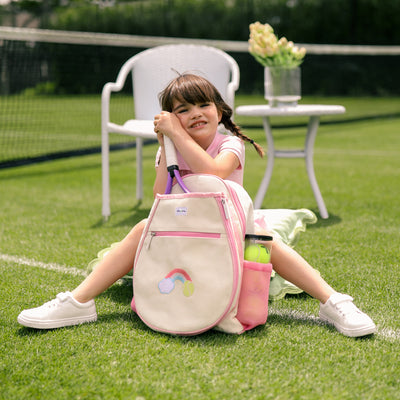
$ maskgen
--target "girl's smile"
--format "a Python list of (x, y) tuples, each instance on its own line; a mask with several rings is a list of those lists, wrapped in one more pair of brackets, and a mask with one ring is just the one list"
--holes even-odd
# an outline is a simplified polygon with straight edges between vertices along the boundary
[(211, 143), (214, 137), (218, 127), (218, 125), (222, 116), (213, 102), (191, 104), (189, 103), (184, 103), (178, 100), (174, 100), (172, 112), (177, 116), (182, 126), (203, 148), (207, 148)]
[(203, 121), (199, 121), (201, 122), (197, 122), (191, 125), (191, 128), (197, 128), (205, 125), (207, 123)]

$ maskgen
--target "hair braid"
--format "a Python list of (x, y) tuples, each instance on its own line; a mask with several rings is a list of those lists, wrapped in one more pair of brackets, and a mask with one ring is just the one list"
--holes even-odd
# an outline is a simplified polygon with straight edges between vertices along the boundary
[(247, 136), (248, 135), (243, 134), (241, 130), (238, 125), (235, 124), (232, 120), (227, 114), (223, 113), (222, 117), (221, 122), (227, 130), (231, 131), (234, 135), (238, 136), (239, 138), (252, 144), (256, 150), (258, 154), (262, 157), (266, 154), (265, 153), (262, 147), (252, 139)]

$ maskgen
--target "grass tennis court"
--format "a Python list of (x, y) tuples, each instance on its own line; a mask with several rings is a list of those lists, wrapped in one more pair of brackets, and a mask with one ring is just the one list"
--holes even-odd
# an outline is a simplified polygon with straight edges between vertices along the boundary
[[(0, 399), (7, 399), (283, 399), (400, 399), (399, 388), (400, 364), (398, 353), (400, 338), (399, 300), (400, 228), (400, 99), (306, 98), (307, 103), (343, 104), (347, 109), (346, 115), (323, 118), (316, 141), (314, 162), (319, 185), (330, 215), (328, 220), (319, 220), (302, 234), (296, 249), (338, 290), (353, 295), (356, 305), (372, 317), (378, 328), (376, 336), (359, 339), (346, 338), (317, 320), (318, 302), (303, 293), (270, 303), (270, 314), (266, 325), (237, 337), (213, 331), (194, 337), (173, 337), (151, 331), (130, 311), (131, 287), (116, 285), (97, 298), (98, 323), (47, 331), (36, 331), (19, 326), (16, 319), (22, 309), (40, 305), (60, 292), (74, 288), (82, 279), (86, 266), (99, 250), (122, 238), (136, 222), (147, 215), (152, 203), (153, 164), (156, 145), (146, 146), (144, 151), (146, 199), (141, 202), (135, 200), (135, 153), (132, 149), (111, 153), (111, 219), (104, 223), (101, 217), (101, 158), (97, 154), (8, 169), (0, 169), (0, 270), (1, 322), (0, 341)], [(319, 215), (302, 160), (277, 160), (264, 208), (309, 208)], [(282, 126), (276, 130), (276, 147), (295, 148), (303, 143), (303, 128), (296, 125), (303, 120), (277, 120), (271, 123)], [(245, 179), (245, 187), (253, 198), (263, 174), (265, 162), (248, 145)], [(236, 118), (248, 135), (265, 145), (260, 119)], [(237, 105), (263, 102), (261, 97), (237, 96)], [(83, 121), (83, 126), (91, 126), (90, 121)], [(281, 127), (293, 122), (293, 127)], [(88, 101), (100, 101), (89, 97)]]

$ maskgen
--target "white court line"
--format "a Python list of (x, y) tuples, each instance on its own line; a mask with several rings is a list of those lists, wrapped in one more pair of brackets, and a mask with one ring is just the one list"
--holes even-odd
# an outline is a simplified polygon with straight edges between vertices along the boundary
[[(40, 268), (51, 271), (59, 272), (76, 276), (81, 276), (86, 277), (87, 275), (86, 271), (53, 263), (45, 263), (27, 258), (23, 257), (9, 255), (0, 253), (0, 260), (26, 266)], [(271, 307), (270, 310), (270, 315), (276, 315), (282, 317), (288, 317), (288, 318), (300, 321), (308, 321), (320, 325), (325, 325), (325, 322), (322, 321), (316, 316), (294, 310), (278, 310)], [(395, 341), (400, 340), (400, 330), (396, 330), (386, 327), (378, 329), (376, 335), (385, 339)]]
[(30, 267), (36, 267), (41, 268), (47, 270), (59, 272), (66, 274), (70, 274), (76, 276), (82, 276), (86, 277), (87, 275), (86, 271), (77, 268), (64, 266), (54, 263), (45, 263), (38, 261), (33, 260), (28, 258), (10, 255), (0, 253), (0, 260), (13, 263)]
[[(290, 319), (295, 320), (309, 322), (323, 326), (327, 324), (315, 316), (311, 314), (304, 313), (294, 310), (279, 310), (270, 308), (269, 316), (276, 315), (282, 317), (286, 317)], [(376, 335), (383, 338), (387, 340), (396, 341), (400, 340), (400, 330), (396, 330), (386, 327), (382, 328), (378, 328)]]

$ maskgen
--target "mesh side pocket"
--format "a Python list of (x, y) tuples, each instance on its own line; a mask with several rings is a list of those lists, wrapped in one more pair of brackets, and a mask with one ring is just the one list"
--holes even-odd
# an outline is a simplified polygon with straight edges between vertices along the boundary
[(272, 271), (272, 263), (265, 264), (247, 261), (245, 259), (243, 270), (242, 285), (239, 300), (237, 318), (242, 324), (245, 330), (249, 330), (259, 325), (265, 324), (268, 316), (268, 300), (270, 280)]

